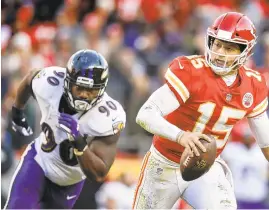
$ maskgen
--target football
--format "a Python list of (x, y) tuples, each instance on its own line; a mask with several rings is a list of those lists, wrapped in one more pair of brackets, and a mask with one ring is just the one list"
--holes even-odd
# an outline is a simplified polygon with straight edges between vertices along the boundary
[(199, 139), (205, 147), (207, 151), (205, 153), (197, 147), (198, 150), (200, 154), (200, 156), (196, 156), (192, 157), (189, 156), (187, 151), (185, 149), (181, 157), (180, 162), (180, 169), (182, 176), (183, 180), (188, 181), (190, 181), (198, 178), (207, 172), (213, 164), (215, 160), (216, 156), (216, 143), (215, 139), (211, 136), (212, 141), (210, 143), (203, 139)]

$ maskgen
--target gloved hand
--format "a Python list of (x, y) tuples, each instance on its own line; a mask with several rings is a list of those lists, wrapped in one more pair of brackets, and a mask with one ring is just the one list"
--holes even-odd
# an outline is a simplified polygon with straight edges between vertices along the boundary
[[(69, 141), (71, 141), (72, 142), (75, 149), (77, 149), (77, 154), (82, 155), (85, 150), (87, 147), (87, 143), (86, 138), (87, 140), (87, 135), (81, 135), (81, 133), (79, 131), (79, 125), (76, 119), (74, 119), (71, 115), (63, 113), (61, 113), (58, 121), (59, 123), (60, 128), (66, 132), (68, 136)], [(81, 152), (83, 153), (80, 153)]]
[(80, 137), (81, 135), (79, 131), (79, 125), (76, 119), (74, 119), (71, 115), (63, 113), (61, 113), (58, 121), (59, 123), (60, 128), (64, 130), (67, 134), (70, 141), (74, 141)]
[(19, 133), (24, 136), (29, 136), (33, 134), (32, 128), (28, 125), (28, 123), (24, 114), (24, 110), (16, 108), (14, 105), (12, 108), (12, 128), (14, 131)]

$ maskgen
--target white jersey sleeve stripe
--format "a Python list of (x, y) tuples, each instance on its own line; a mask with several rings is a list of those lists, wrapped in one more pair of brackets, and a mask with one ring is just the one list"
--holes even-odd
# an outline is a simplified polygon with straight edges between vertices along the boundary
[(256, 106), (253, 110), (247, 117), (253, 117), (258, 115), (266, 110), (268, 106), (268, 98), (266, 97), (261, 103)]
[(181, 80), (168, 68), (167, 73), (166, 71), (165, 77), (167, 80), (171, 85), (178, 93), (181, 97), (184, 102), (189, 98), (190, 94), (188, 90)]

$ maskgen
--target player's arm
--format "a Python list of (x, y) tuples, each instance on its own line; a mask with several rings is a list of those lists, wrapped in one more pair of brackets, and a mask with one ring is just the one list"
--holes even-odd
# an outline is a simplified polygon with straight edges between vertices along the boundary
[(199, 140), (200, 136), (210, 141), (208, 137), (202, 134), (187, 132), (182, 130), (176, 126), (167, 121), (164, 116), (169, 114), (176, 110), (180, 106), (179, 102), (177, 98), (170, 88), (165, 84), (153, 93), (141, 108), (138, 113), (136, 118), (136, 122), (142, 127), (149, 132), (156, 135), (161, 136), (170, 140), (178, 143), (187, 148), (191, 151), (194, 151), (195, 155), (200, 155), (196, 147), (197, 146), (203, 150), (201, 151), (206, 151), (206, 150)]
[(20, 84), (16, 95), (14, 104), (12, 108), (12, 127), (14, 131), (18, 131), (20, 133), (25, 136), (29, 136), (33, 133), (25, 118), (24, 113), (24, 108), (31, 95), (33, 95), (32, 86), (31, 87), (32, 81), (33, 79), (40, 70), (34, 70), (36, 71), (32, 71), (26, 75), (23, 79)]
[(18, 88), (17, 93), (14, 104), (15, 107), (19, 109), (23, 109), (25, 106), (31, 95), (32, 97), (33, 93), (32, 88), (31, 86), (33, 78), (41, 71), (39, 70), (34, 70), (30, 72), (23, 78), (23, 79), (20, 84)]
[(257, 73), (258, 74), (260, 78), (258, 81), (254, 80), (255, 88), (254, 86), (255, 94), (255, 98), (254, 96), (256, 106), (255, 106), (247, 116), (248, 122), (254, 136), (264, 155), (269, 162), (269, 121), (268, 116), (266, 112), (268, 109), (268, 103), (269, 103), (267, 95), (268, 95), (268, 91), (266, 83), (264, 76)]
[[(59, 119), (59, 124), (60, 128), (66, 132), (69, 140), (72, 142), (74, 149), (74, 153), (77, 157), (81, 168), (86, 176), (91, 180), (102, 181), (105, 177), (114, 161), (116, 153), (116, 145), (120, 135), (120, 130), (124, 127), (121, 127), (112, 131), (113, 125), (110, 125), (108, 130), (106, 129), (107, 132), (101, 131), (102, 134), (107, 136), (94, 136), (84, 135), (80, 133), (78, 121), (68, 114), (61, 113)], [(97, 131), (96, 134), (101, 133)]]
[(249, 118), (248, 119), (249, 124), (253, 134), (265, 157), (269, 162), (269, 120), (268, 116), (266, 112), (263, 112), (263, 113), (255, 117)]
[(120, 135), (120, 131), (118, 134), (102, 137), (96, 137), (89, 143), (87, 147), (83, 152), (78, 152), (75, 148), (75, 155), (76, 155), (79, 162), (81, 168), (88, 179), (98, 181), (102, 181), (104, 180), (112, 165), (114, 161), (116, 154), (116, 145)]
[(184, 131), (172, 124), (165, 120), (163, 116), (167, 115), (171, 113), (177, 109), (180, 105), (173, 93), (169, 88), (167, 84), (165, 84), (154, 92), (144, 104), (140, 109), (138, 113), (136, 118), (136, 122), (142, 127), (150, 133), (158, 135), (176, 142), (178, 138), (182, 135)]

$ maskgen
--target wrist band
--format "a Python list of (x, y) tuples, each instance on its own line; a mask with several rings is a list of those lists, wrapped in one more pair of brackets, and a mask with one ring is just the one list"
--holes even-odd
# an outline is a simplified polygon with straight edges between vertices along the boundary
[(25, 110), (21, 109), (20, 109), (16, 107), (13, 105), (12, 108), (12, 114), (16, 116), (23, 116), (23, 111)]
[(88, 145), (86, 145), (82, 151), (77, 150), (79, 149), (74, 148), (74, 154), (77, 156), (82, 156), (84, 152), (88, 147)]
[(185, 132), (184, 131), (180, 131), (178, 135), (177, 136), (177, 137), (176, 141), (179, 145), (180, 143), (179, 144), (180, 140)]
[(73, 142), (73, 144), (74, 148), (81, 152), (82, 151), (84, 150), (85, 146), (87, 146), (87, 140), (86, 142), (87, 136), (80, 136), (76, 138)]

